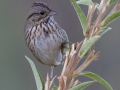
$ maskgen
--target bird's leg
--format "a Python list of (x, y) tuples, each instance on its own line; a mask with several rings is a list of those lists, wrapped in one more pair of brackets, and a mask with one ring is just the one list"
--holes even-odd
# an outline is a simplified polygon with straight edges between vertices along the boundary
[(50, 78), (52, 81), (53, 76), (54, 66), (51, 66), (51, 69)]

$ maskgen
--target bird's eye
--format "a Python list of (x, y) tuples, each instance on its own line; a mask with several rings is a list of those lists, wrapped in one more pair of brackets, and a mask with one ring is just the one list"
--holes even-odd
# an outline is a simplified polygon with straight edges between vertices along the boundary
[(44, 12), (40, 12), (41, 16), (42, 15), (46, 14)]

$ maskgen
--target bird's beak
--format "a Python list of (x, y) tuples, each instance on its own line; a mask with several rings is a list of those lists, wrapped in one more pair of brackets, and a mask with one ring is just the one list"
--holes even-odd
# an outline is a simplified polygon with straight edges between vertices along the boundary
[(49, 13), (50, 16), (57, 15), (57, 12), (53, 10)]

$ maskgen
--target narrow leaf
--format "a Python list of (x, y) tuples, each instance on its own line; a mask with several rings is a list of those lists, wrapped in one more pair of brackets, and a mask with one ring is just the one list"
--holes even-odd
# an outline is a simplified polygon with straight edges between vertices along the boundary
[(53, 90), (57, 90), (59, 89), (55, 86), (51, 89)]
[(99, 76), (97, 74), (90, 72), (82, 72), (80, 75), (86, 76), (90, 78), (95, 80), (104, 86), (109, 90), (113, 90), (111, 86), (110, 86), (108, 82), (107, 82)]
[(79, 6), (76, 2), (75, 0), (70, 0), (75, 9), (76, 12), (80, 21), (81, 25), (83, 29), (83, 34), (86, 35), (87, 25), (87, 19), (85, 15)]
[(28, 61), (29, 62), (33, 72), (34, 76), (36, 82), (37, 90), (43, 90), (43, 85), (42, 80), (37, 70), (35, 65), (31, 59), (29, 59), (26, 55), (25, 57)]
[(80, 55), (82, 59), (84, 56), (87, 52), (92, 46), (100, 37), (101, 36), (95, 36), (91, 38), (86, 41), (82, 46), (80, 50)]
[(119, 10), (115, 12), (106, 17), (104, 21), (103, 22), (102, 27), (105, 27), (106, 26), (119, 17), (120, 17), (120, 10)]
[(86, 81), (88, 82), (84, 82), (78, 85), (77, 85), (70, 89), (68, 90), (82, 90), (94, 82), (96, 81)]
[(112, 29), (111, 27), (105, 27), (101, 29), (101, 31), (100, 36), (101, 36), (107, 32), (108, 31)]
[(92, 0), (80, 0), (75, 3), (79, 4), (88, 5), (93, 5), (93, 4)]
[(116, 0), (108, 0), (108, 5), (110, 5), (116, 2)]

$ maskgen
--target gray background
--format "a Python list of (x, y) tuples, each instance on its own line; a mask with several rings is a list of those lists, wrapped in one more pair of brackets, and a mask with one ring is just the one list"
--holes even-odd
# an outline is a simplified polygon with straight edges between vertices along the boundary
[[(34, 1), (35, 0), (0, 0), (0, 90), (35, 90), (37, 89), (35, 83), (32, 71), (30, 66), (24, 56), (26, 55), (32, 59), (35, 63), (44, 80), (45, 80), (46, 74), (46, 73), (50, 71), (50, 67), (43, 65), (36, 60), (35, 59), (27, 47), (24, 40), (24, 31), (23, 33), (24, 28), (25, 20), (30, 7)], [(95, 61), (88, 66), (85, 71), (91, 71), (99, 75), (103, 78), (110, 83), (114, 90), (119, 90), (120, 88), (120, 53), (119, 55), (120, 49), (120, 28), (119, 30), (120, 24), (120, 19), (118, 19), (110, 25), (113, 29), (107, 33), (97, 42), (95, 46), (97, 51), (101, 51), (100, 57), (99, 57), (98, 61)], [(74, 9), (69, 0), (40, 0), (49, 4), (54, 10), (58, 12), (58, 16), (55, 16), (56, 21), (60, 24), (61, 27), (65, 29), (69, 37), (70, 42), (75, 42), (80, 41), (84, 38), (82, 32), (81, 26), (78, 19)], [(84, 90), (106, 90), (108, 89), (104, 88), (101, 84), (95, 83), (93, 84)], [(54, 73), (55, 75), (59, 75), (61, 71), (61, 66), (57, 66)], [(81, 77), (79, 79), (81, 82), (89, 80), (91, 80), (87, 78)], [(82, 6), (83, 11), (84, 9), (85, 15), (87, 12), (87, 8), (86, 6)], [(97, 1), (101, 1), (99, 0), (94, 0)]]

